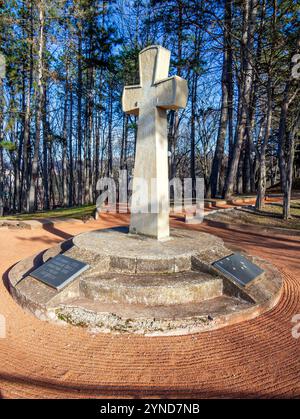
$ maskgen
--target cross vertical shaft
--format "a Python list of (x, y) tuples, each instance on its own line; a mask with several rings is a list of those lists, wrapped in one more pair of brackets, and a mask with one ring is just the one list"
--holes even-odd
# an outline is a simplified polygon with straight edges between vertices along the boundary
[[(185, 107), (187, 99), (187, 86), (186, 81), (176, 76), (168, 78), (170, 55), (169, 51), (159, 46), (150, 46), (139, 53), (140, 85), (134, 86), (128, 86), (124, 88), (122, 101), (124, 113), (139, 115), (133, 185), (133, 192), (131, 206), (131, 213), (130, 232), (154, 237), (160, 240), (169, 239), (169, 197), (168, 164), (167, 117), (167, 110)], [(146, 195), (147, 204), (141, 204), (141, 195)]]

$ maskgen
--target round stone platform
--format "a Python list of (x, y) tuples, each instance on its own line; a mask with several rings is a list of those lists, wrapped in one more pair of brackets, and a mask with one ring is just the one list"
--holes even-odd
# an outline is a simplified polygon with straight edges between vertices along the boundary
[[(280, 275), (276, 269), (266, 262), (257, 258), (249, 258), (264, 269), (264, 274), (244, 288), (234, 283), (222, 275), (212, 266), (213, 262), (231, 254), (231, 250), (225, 247), (222, 240), (209, 234), (180, 229), (172, 230), (171, 240), (161, 242), (150, 238), (128, 234), (128, 229), (116, 228), (85, 233), (46, 251), (43, 255), (36, 255), (20, 262), (12, 268), (9, 274), (9, 284), (12, 295), (25, 307), (41, 319), (67, 323), (91, 328), (103, 332), (114, 332), (141, 333), (149, 335), (166, 334), (184, 334), (197, 331), (210, 330), (252, 318), (273, 307), (279, 299), (282, 283)], [(61, 253), (89, 264), (90, 268), (59, 292), (35, 279), (29, 274), (44, 262)]]
[(143, 236), (128, 234), (128, 229), (124, 227), (98, 231), (94, 231), (82, 234), (73, 239), (74, 245), (79, 249), (97, 254), (102, 261), (109, 261), (110, 266), (110, 270), (119, 271), (123, 273), (162, 272), (169, 273), (185, 271), (191, 269), (191, 265), (192, 257), (196, 255), (201, 254), (213, 257), (222, 254), (223, 257), (228, 254), (224, 247), (222, 240), (214, 236), (204, 233), (188, 232), (184, 230), (171, 230), (172, 235), (170, 239), (166, 241), (160, 241)]

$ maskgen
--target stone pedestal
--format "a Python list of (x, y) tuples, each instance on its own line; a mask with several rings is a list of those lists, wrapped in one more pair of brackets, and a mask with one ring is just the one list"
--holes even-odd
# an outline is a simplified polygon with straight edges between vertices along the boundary
[[(142, 236), (130, 235), (124, 227), (85, 233), (49, 250), (39, 257), (34, 256), (18, 263), (9, 273), (9, 282), (11, 293), (23, 307), (29, 310), (42, 320), (61, 321), (80, 326), (91, 328), (100, 332), (135, 333), (150, 335), (168, 335), (192, 333), (215, 329), (252, 318), (273, 307), (278, 301), (282, 285), (280, 274), (268, 263), (257, 258), (251, 259), (265, 270), (265, 274), (246, 289), (237, 286), (217, 272), (212, 265), (213, 262), (232, 253), (218, 237), (203, 233), (183, 230), (172, 230), (171, 239), (165, 242)], [(60, 253), (91, 265), (90, 269), (61, 291), (57, 291), (31, 277), (30, 272), (43, 262)]]

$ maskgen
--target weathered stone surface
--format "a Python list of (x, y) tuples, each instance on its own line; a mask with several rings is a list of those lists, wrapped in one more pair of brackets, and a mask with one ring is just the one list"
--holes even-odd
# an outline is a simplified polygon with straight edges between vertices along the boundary
[(147, 336), (164, 335), (176, 335), (192, 333), (216, 329), (225, 324), (233, 324), (239, 320), (240, 316), (253, 309), (249, 303), (233, 298), (223, 296), (210, 300), (204, 301), (200, 304), (186, 304), (167, 306), (149, 306), (133, 304), (116, 305), (114, 304), (102, 304), (77, 300), (72, 301), (68, 306), (61, 306), (56, 309), (56, 314), (62, 319), (71, 324), (84, 327), (92, 327), (94, 332), (96, 331), (110, 333), (132, 333), (143, 334)]
[(175, 272), (175, 264), (176, 258), (168, 258), (149, 259), (137, 258), (136, 261), (136, 273), (149, 272), (149, 273), (160, 272), (170, 273)]
[(177, 272), (190, 271), (191, 269), (192, 261), (191, 263), (191, 258), (182, 257), (178, 256), (179, 257), (174, 258), (174, 272), (177, 273)]
[(137, 263), (136, 258), (132, 258), (132, 257), (128, 258), (111, 255), (109, 257), (110, 262), (109, 266), (111, 271), (116, 272), (131, 273), (135, 273), (136, 271), (136, 267)]
[(216, 256), (224, 253), (224, 245), (221, 239), (211, 235), (194, 231), (178, 230), (172, 230), (171, 240), (165, 241), (158, 241), (148, 237), (142, 236), (128, 235), (126, 229), (109, 229), (85, 233), (74, 238), (73, 242), (78, 249), (98, 254), (101, 258), (106, 257), (110, 257), (110, 269), (114, 271), (130, 273), (153, 272), (178, 272), (191, 269), (191, 257), (200, 254), (211, 254)]
[[(232, 253), (221, 240), (213, 236), (193, 231), (173, 230), (173, 240), (162, 242), (144, 237), (128, 236), (124, 230), (106, 230), (101, 232), (90, 233), (86, 236), (82, 235), (53, 248), (42, 254), (33, 256), (18, 263), (9, 273), (10, 290), (15, 299), (24, 307), (43, 320), (59, 321), (63, 320), (76, 325), (91, 327), (103, 332), (122, 332), (151, 334), (182, 334), (212, 329), (253, 318), (273, 307), (277, 302), (281, 294), (282, 282), (279, 272), (268, 263), (257, 258), (249, 258), (265, 270), (265, 274), (258, 280), (253, 281), (245, 291), (217, 273), (211, 265), (213, 261)], [(30, 272), (43, 262), (61, 252), (90, 264), (91, 268), (62, 291), (57, 292), (30, 277)], [(136, 273), (139, 259), (142, 267), (144, 262), (161, 272), (152, 273), (148, 271)], [(169, 261), (173, 262), (171, 272), (166, 272), (168, 266)], [(91, 247), (91, 238), (96, 240)], [(127, 265), (122, 262), (127, 259)], [(135, 272), (125, 272), (130, 269)]]
[[(130, 231), (134, 234), (143, 234), (161, 240), (169, 237), (169, 197), (168, 164), (167, 115), (167, 110), (185, 108), (187, 102), (188, 90), (186, 81), (176, 76), (168, 77), (170, 58), (170, 51), (160, 46), (153, 45), (146, 48), (139, 53), (140, 85), (128, 86), (124, 88), (122, 100), (123, 111), (129, 114), (139, 115), (132, 197)], [(141, 178), (144, 183), (141, 196)], [(141, 203), (141, 199), (146, 198), (146, 204)]]
[(111, 303), (155, 305), (168, 305), (194, 303), (214, 298), (219, 297), (223, 294), (223, 280), (219, 277), (213, 277), (197, 272), (185, 272), (181, 273), (173, 274), (122, 275), (109, 273), (96, 277), (87, 277), (82, 280), (80, 284), (80, 289), (84, 296), (92, 300), (100, 301), (104, 303)]

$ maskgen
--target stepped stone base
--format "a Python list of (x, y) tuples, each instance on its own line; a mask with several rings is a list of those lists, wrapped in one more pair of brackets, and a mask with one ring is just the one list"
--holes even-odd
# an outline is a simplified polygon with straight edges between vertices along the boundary
[(223, 282), (221, 278), (210, 277), (212, 275), (188, 271), (187, 272), (168, 274), (150, 274), (146, 276), (141, 274), (134, 275), (122, 274), (104, 274), (94, 277), (88, 277), (82, 280), (80, 284), (80, 289), (83, 295), (88, 298), (95, 301), (100, 301), (104, 303), (127, 304), (162, 305), (171, 305), (198, 302), (217, 297), (222, 295), (223, 291)]
[[(20, 304), (41, 319), (68, 323), (79, 326), (87, 327), (100, 332), (139, 333), (150, 335), (165, 334), (182, 334), (210, 330), (256, 317), (276, 304), (280, 296), (282, 282), (279, 272), (268, 263), (257, 258), (249, 258), (265, 270), (265, 274), (245, 288), (241, 288), (224, 277), (212, 267), (213, 262), (232, 253), (219, 238), (205, 233), (177, 229), (172, 231), (171, 240), (162, 242), (149, 238), (128, 234), (128, 229), (116, 228), (85, 233), (48, 250), (44, 253), (25, 259), (14, 266), (9, 273), (9, 285), (11, 293)], [(30, 272), (52, 257), (61, 253), (90, 264), (90, 268), (69, 285), (59, 292), (38, 281), (30, 276)]]

